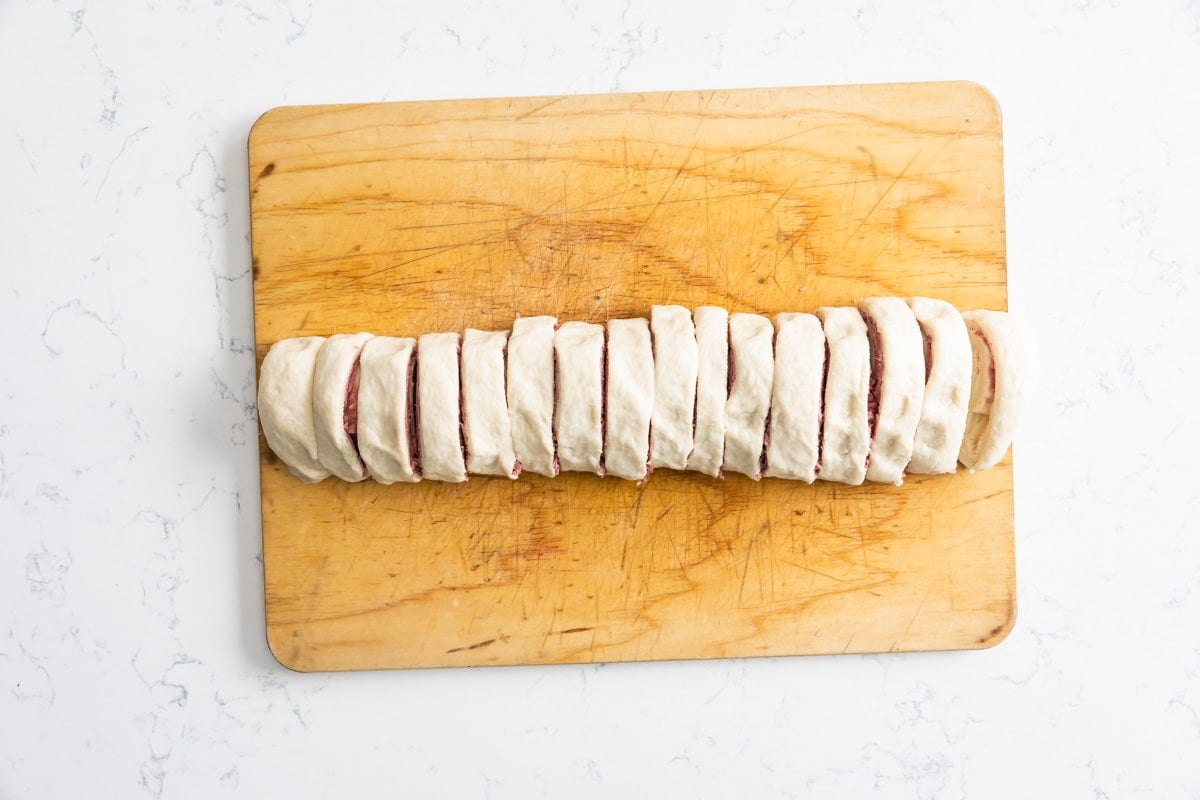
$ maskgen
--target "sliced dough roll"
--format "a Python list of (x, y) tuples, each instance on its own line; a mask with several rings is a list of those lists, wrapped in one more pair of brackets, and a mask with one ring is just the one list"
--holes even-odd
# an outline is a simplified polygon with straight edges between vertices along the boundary
[(418, 340), (418, 361), (415, 379), (417, 395), (417, 412), (423, 478), (448, 482), (461, 482), (467, 479), (461, 432), (460, 370), (459, 366), (460, 336), (456, 333), (434, 333), (422, 335)]
[(654, 393), (650, 438), (650, 467), (684, 470), (693, 449), (698, 361), (698, 345), (691, 312), (680, 305), (654, 305), (651, 310), (650, 325), (652, 333), (654, 364)]
[(726, 471), (740, 472), (757, 481), (761, 476), (766, 434), (765, 425), (770, 406), (774, 372), (773, 351), (773, 326), (769, 319), (758, 314), (736, 313), (730, 316), (729, 329), (731, 386), (725, 408), (725, 436), (723, 466)]
[(820, 479), (858, 485), (863, 482), (866, 472), (866, 462), (870, 446), (870, 433), (868, 421), (868, 398), (870, 391), (870, 367), (871, 357), (866, 325), (857, 308), (845, 307), (826, 307), (817, 309), (816, 314), (821, 319), (828, 348), (825, 384)]
[(968, 331), (961, 315), (951, 304), (942, 300), (914, 297), (907, 301), (923, 333), (926, 367), (925, 387), (921, 416), (916, 429), (912, 457), (906, 471), (916, 474), (938, 474), (955, 472), (965, 429), (972, 374), (972, 355)]
[(258, 414), (268, 446), (283, 462), (291, 473), (304, 483), (316, 483), (329, 476), (330, 472), (320, 464), (314, 426), (312, 402), (316, 357), (325, 340), (321, 337), (297, 337), (278, 341), (269, 349), (260, 368), (258, 388)]
[(346, 481), (355, 482), (364, 480), (369, 475), (356, 447), (359, 356), (364, 345), (373, 336), (369, 333), (339, 334), (329, 336), (318, 352), (315, 365), (313, 396), (313, 417), (319, 456), (322, 466), (334, 475)]
[(377, 336), (366, 342), (360, 354), (359, 374), (357, 436), (358, 450), (372, 478), (379, 483), (416, 482), (421, 479), (415, 451), (416, 432), (412, 390), (416, 343), (414, 339)]
[(555, 415), (555, 430), (560, 466), (563, 471), (585, 471), (603, 475), (603, 375), (605, 343), (603, 326), (584, 322), (566, 322), (555, 331), (554, 345), (559, 393)]
[(694, 447), (686, 468), (713, 476), (721, 475), (724, 454), (725, 436), (725, 408), (728, 397), (729, 381), (729, 314), (722, 307), (704, 306), (695, 309), (693, 313), (698, 350), (698, 367), (695, 412)]
[(872, 369), (869, 402), (869, 423), (872, 436), (866, 478), (872, 481), (902, 485), (905, 468), (911, 459), (915, 434), (921, 413), (925, 379), (924, 340), (914, 315), (905, 300), (894, 297), (872, 297), (860, 302), (860, 310), (867, 326), (872, 358)]
[(1006, 312), (978, 310), (961, 314), (969, 331), (973, 357), (973, 371), (969, 412), (959, 460), (971, 470), (990, 468), (1000, 461), (1009, 448), (1026, 401), (1028, 389), (1028, 375), (1032, 373), (1032, 354), (1022, 330)]
[(775, 316), (774, 376), (768, 429), (767, 466), (764, 476), (813, 482), (816, 478), (820, 448), (822, 401), (821, 396), (825, 362), (825, 339), (819, 319), (815, 315), (800, 313), (782, 313)]
[(505, 379), (505, 349), (508, 338), (507, 332), (488, 332), (467, 328), (462, 339), (461, 365), (463, 424), (468, 458), (467, 467), (468, 473), (503, 476), (514, 480), (522, 470), (513, 449)]
[(557, 320), (550, 316), (532, 316), (516, 318), (508, 341), (507, 362), (507, 397), (514, 452), (523, 470), (551, 477), (558, 475), (559, 467), (554, 439), (555, 377), (554, 338)]
[(650, 429), (655, 393), (655, 365), (648, 321), (643, 318), (609, 320), (607, 324), (607, 364), (604, 467), (606, 474), (633, 480), (641, 480), (646, 477), (650, 446)]

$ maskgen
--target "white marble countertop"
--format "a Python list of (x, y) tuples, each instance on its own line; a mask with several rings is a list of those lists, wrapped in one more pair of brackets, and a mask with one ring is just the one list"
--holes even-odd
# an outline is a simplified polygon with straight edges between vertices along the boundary
[[(1200, 495), (1187, 465), (1200, 449), (1195, 393), (1200, 316), (1197, 180), (1200, 176), (1200, 4), (1192, 2), (1090, 2), (955, 4), (939, 2), (714, 4), (537, 2), (502, 11), (480, 2), (410, 3), (261, 0), (104, 4), (75, 0), (0, 2), (0, 329), (5, 343), (0, 397), (0, 798), (116, 797), (651, 796), (1115, 797), (1200, 797)], [(1019, 620), (1009, 639), (981, 652), (350, 674), (293, 674), (276, 665), (263, 641), (245, 136), (259, 113), (279, 104), (965, 78), (985, 84), (1004, 109), (1011, 307), (1034, 327), (1042, 345), (1041, 397), (1017, 444)]]

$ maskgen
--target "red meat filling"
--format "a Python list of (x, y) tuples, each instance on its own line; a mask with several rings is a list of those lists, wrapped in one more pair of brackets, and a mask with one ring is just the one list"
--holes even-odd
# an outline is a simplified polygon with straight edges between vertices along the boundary
[[(768, 467), (768, 457), (767, 453), (770, 441), (770, 435), (772, 419), (772, 410), (769, 406), (764, 425), (764, 437), (763, 448), (760, 455), (760, 474), (766, 474)], [(773, 332), (772, 337), (772, 349), (773, 355), (776, 351), (777, 343), (777, 332)]]
[(346, 389), (343, 417), (344, 430), (352, 439), (356, 439), (357, 428), (360, 359), (356, 358), (352, 366)]
[(408, 440), (411, 465), (415, 475), (421, 475), (421, 467), (419, 427), (419, 408), (417, 395), (418, 367), (418, 357), (417, 352), (414, 348), (407, 367), (407, 381), (408, 393), (406, 397), (406, 429)]
[(971, 331), (979, 340), (989, 353), (988, 392), (984, 402), (985, 407), (990, 407), (994, 400), (996, 383), (995, 368), (995, 360), (992, 351), (990, 342), (981, 330), (975, 329)]
[[(504, 375), (508, 375), (508, 347), (507, 340), (502, 350), (502, 357), (504, 365)], [(512, 477), (517, 477), (521, 474), (522, 468), (520, 461), (514, 458), (514, 464), (511, 473)], [(519, 313), (517, 313), (516, 318), (520, 317)], [(507, 403), (507, 395), (506, 397), (506, 405)]]
[(466, 416), (463, 389), (463, 375), (461, 354), (462, 350), (462, 336), (459, 334), (456, 355), (459, 368), (458, 373), (458, 382), (459, 426), (460, 449), (464, 467), (469, 463), (469, 455), (465, 428)]
[(820, 406), (818, 417), (817, 458), (814, 474), (820, 476), (823, 453), (824, 431), (824, 407), (828, 377), (830, 352), (827, 339), (824, 348), (824, 358), (819, 402)]
[[(557, 422), (557, 409), (559, 401), (559, 373), (557, 351), (552, 349), (553, 359), (553, 396), (551, 418), (553, 457), (552, 456), (553, 472), (555, 476), (560, 475), (560, 463), (558, 455)], [(555, 322), (554, 331), (558, 330), (560, 325)]]
[(933, 353), (932, 338), (924, 326), (921, 326), (924, 346), (925, 380), (927, 385), (931, 374), (933, 359)]
[[(881, 347), (879, 331), (875, 321), (868, 313), (862, 311), (862, 316), (867, 327), (870, 356), (870, 374), (868, 394), (868, 421), (869, 439), (873, 447), (878, 418), (878, 411), (881, 392), (882, 371), (884, 358)], [(870, 447), (864, 465), (869, 467), (870, 461)]]
[(597, 473), (601, 478), (606, 474), (605, 453), (607, 425), (607, 370), (608, 364), (607, 329), (605, 327), (600, 366), (601, 370), (600, 426), (601, 430), (601, 451)]
[[(653, 432), (652, 426), (648, 432), (647, 443), (646, 473), (642, 480), (643, 484), (648, 479), (649, 475), (653, 472), (653, 468), (650, 462), (650, 455), (652, 446)], [(653, 328), (651, 325), (650, 330), (650, 343), (653, 363), (657, 353), (656, 346), (656, 340)]]
[(726, 397), (727, 399), (736, 378), (736, 370), (735, 357), (731, 343), (731, 339), (727, 339), (727, 372)]
[(873, 318), (864, 312), (863, 317), (867, 327), (870, 355), (870, 377), (868, 397), (868, 425), (872, 440), (876, 429), (881, 389), (883, 362), (883, 356), (878, 328)]

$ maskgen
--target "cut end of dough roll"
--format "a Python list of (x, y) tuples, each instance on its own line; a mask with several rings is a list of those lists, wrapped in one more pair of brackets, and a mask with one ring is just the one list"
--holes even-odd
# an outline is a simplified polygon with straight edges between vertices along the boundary
[(257, 402), (259, 418), (268, 446), (296, 478), (307, 484), (317, 483), (332, 474), (320, 463), (315, 431), (312, 402), (316, 357), (325, 341), (324, 337), (296, 337), (275, 342), (265, 356), (260, 369)]
[(962, 316), (969, 333), (973, 358), (971, 390), (966, 426), (958, 459), (971, 470), (991, 468), (1001, 460), (1010, 447), (1026, 403), (1029, 389), (1029, 376), (1033, 371), (1033, 354), (1026, 335), (1017, 321), (1004, 312), (983, 310), (963, 312)]

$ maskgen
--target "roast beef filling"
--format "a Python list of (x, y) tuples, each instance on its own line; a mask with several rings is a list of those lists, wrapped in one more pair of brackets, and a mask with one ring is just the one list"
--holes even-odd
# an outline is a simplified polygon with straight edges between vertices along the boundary
[(769, 413), (765, 421), (763, 448), (759, 460), (759, 467), (760, 473), (765, 473), (768, 468), (768, 463), (767, 450), (770, 440), (770, 435), (771, 419)]
[(600, 424), (601, 430), (600, 434), (601, 450), (597, 474), (603, 477), (606, 473), (605, 460), (605, 452), (607, 425), (607, 398), (608, 336), (606, 325), (604, 331), (604, 340), (602, 346), (601, 362), (600, 366), (601, 372)]
[(881, 388), (883, 359), (878, 328), (873, 318), (864, 312), (863, 317), (867, 327), (870, 355), (870, 377), (868, 397), (868, 424), (870, 435), (873, 441), (876, 428)]
[[(760, 473), (765, 474), (768, 468), (768, 457), (767, 452), (770, 440), (770, 434), (772, 418), (772, 410), (770, 406), (764, 422), (764, 436), (763, 447), (760, 456)], [(772, 353), (776, 353), (777, 341), (777, 330), (772, 333)]]
[[(648, 430), (647, 444), (646, 473), (640, 483), (644, 483), (652, 472), (653, 468), (650, 463), (650, 456), (652, 447), (653, 429), (652, 425)], [(653, 326), (649, 326), (650, 343), (652, 358), (652, 364), (657, 355), (656, 344), (654, 333)], [(655, 376), (652, 373), (651, 381), (655, 380)]]
[(356, 443), (357, 439), (357, 427), (360, 357), (355, 357), (347, 384), (344, 404), (343, 421), (344, 430)]
[(410, 457), (412, 469), (416, 475), (421, 475), (419, 424), (419, 406), (417, 397), (418, 359), (417, 352), (414, 348), (407, 367), (407, 381), (408, 393), (406, 397), (406, 431), (408, 439)]
[[(995, 365), (989, 341), (982, 331), (973, 327), (969, 330), (973, 364), (969, 411), (963, 445), (964, 450), (970, 454), (978, 449), (982, 438), (986, 433), (995, 393)], [(983, 367), (986, 362), (986, 371)]]
[(734, 352), (732, 348), (731, 341), (727, 340), (727, 373), (726, 396), (727, 400), (730, 393), (736, 377), (736, 368)]
[(360, 363), (361, 355), (357, 355), (353, 363), (347, 383), (343, 408), (343, 428), (350, 439), (355, 449), (355, 455), (359, 463), (365, 471), (366, 465), (358, 451), (357, 431), (358, 404)]
[(699, 398), (699, 380), (697, 376), (696, 390), (694, 393), (692, 415), (692, 440), (693, 446), (692, 450), (688, 455), (684, 463), (684, 469), (687, 469), (690, 464), (691, 457), (694, 453), (697, 427), (698, 402)]
[[(503, 373), (507, 377), (508, 371), (508, 341), (506, 340), (502, 350), (502, 357), (504, 366)], [(522, 468), (521, 462), (514, 457), (514, 463), (511, 474), (514, 477), (520, 476)], [(506, 393), (506, 406), (508, 405), (507, 386), (505, 387)], [(520, 319), (519, 311), (515, 318)]]
[(465, 422), (466, 416), (463, 390), (462, 347), (462, 336), (459, 334), (456, 352), (456, 358), (458, 366), (458, 381), (459, 431), (460, 449), (464, 467), (469, 463), (469, 455), (465, 430)]
[(827, 339), (825, 342), (822, 378), (819, 401), (820, 407), (818, 414), (817, 459), (813, 475), (819, 475), (821, 471), (824, 439), (824, 407), (828, 377), (830, 351)]
[(924, 349), (925, 379), (927, 385), (931, 374), (933, 359), (933, 352), (932, 339), (930, 335), (923, 325), (921, 327), (923, 337)]
[[(876, 430), (881, 387), (883, 363), (883, 356), (878, 328), (872, 316), (862, 311), (863, 318), (867, 328), (870, 356), (870, 376), (868, 394), (868, 406), (867, 415), (869, 438), (873, 445)], [(869, 467), (870, 461), (870, 452), (869, 450), (864, 464)]]
[[(553, 370), (553, 397), (551, 413), (551, 423), (553, 454), (552, 458), (553, 468), (553, 474), (556, 476), (560, 474), (560, 463), (558, 455), (557, 422), (557, 409), (559, 401), (559, 373), (557, 351), (552, 348)], [(555, 322), (554, 331), (558, 330), (560, 325)]]
[[(994, 400), (996, 383), (995, 374), (995, 362), (992, 355), (990, 343), (982, 331), (977, 328), (971, 329), (973, 350), (977, 351), (973, 358), (975, 369), (973, 377), (971, 412), (985, 414), (989, 413)], [(983, 382), (983, 375), (979, 373), (978, 366), (985, 360), (988, 366), (986, 383)]]
[[(727, 403), (736, 375), (736, 369), (735, 358), (731, 342), (728, 331), (728, 322), (726, 323), (727, 341), (727, 372), (726, 395), (725, 399)], [(723, 462), (724, 458), (724, 442), (722, 439), (722, 456), (717, 469), (717, 477), (723, 480), (724, 476)]]

